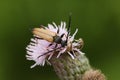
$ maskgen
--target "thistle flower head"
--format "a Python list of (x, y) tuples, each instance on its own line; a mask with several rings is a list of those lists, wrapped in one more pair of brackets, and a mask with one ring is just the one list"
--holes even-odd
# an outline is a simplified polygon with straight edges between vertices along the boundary
[[(75, 40), (74, 38), (78, 30), (77, 28), (76, 30), (72, 36), (71, 37), (69, 33), (68, 35), (68, 31), (66, 27), (66, 23), (65, 22), (61, 22), (61, 24), (57, 26), (53, 21), (53, 24), (48, 24), (48, 26), (43, 28), (45, 28), (45, 30), (53, 31), (52, 32), (56, 33), (56, 36), (61, 36), (63, 34), (64, 34), (63, 37), (61, 37), (62, 41), (68, 40), (67, 41), (66, 43), (67, 45), (63, 47), (60, 42), (59, 44), (54, 41), (54, 38), (52, 42), (49, 41), (45, 39), (41, 39), (43, 38), (39, 36), (35, 34), (34, 33), (34, 38), (32, 38), (30, 44), (26, 47), (27, 51), (27, 55), (26, 56), (28, 60), (32, 60), (36, 62), (35, 63), (33, 66), (30, 67), (32, 68), (36, 66), (37, 65), (45, 66), (44, 65), (46, 60), (50, 60), (54, 54), (57, 54), (57, 56), (55, 57), (59, 58), (59, 56), (65, 53), (69, 54), (73, 60), (75, 55), (74, 52), (77, 52), (81, 54), (83, 53), (79, 50), (79, 48), (82, 44), (81, 45), (81, 40)], [(45, 34), (43, 34), (49, 36), (52, 38), (56, 37), (55, 36), (51, 36), (50, 35), (49, 33)], [(59, 33), (58, 31), (59, 29)]]

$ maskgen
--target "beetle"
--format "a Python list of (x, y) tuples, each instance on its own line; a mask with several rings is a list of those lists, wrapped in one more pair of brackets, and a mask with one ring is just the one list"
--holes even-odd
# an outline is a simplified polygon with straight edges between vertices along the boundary
[(66, 38), (66, 40), (62, 40), (62, 39), (65, 34), (64, 33), (60, 36), (56, 35), (59, 33), (59, 27), (56, 34), (55, 32), (54, 32), (47, 29), (44, 29), (44, 26), (42, 26), (39, 28), (34, 28), (32, 32), (34, 33), (32, 34), (39, 36), (36, 38), (41, 38), (48, 41), (49, 42), (50, 42), (52, 43), (48, 46), (50, 46), (54, 43), (56, 43), (55, 48), (56, 48), (58, 44), (61, 44), (61, 47), (63, 47), (67, 46), (67, 43), (70, 30), (71, 18), (71, 16), (69, 16), (69, 21), (68, 30), (67, 28), (68, 32)]
[[(66, 47), (67, 45), (67, 51), (73, 52), (71, 51), (72, 49), (72, 43), (70, 43), (72, 42), (68, 43), (68, 38), (70, 33), (71, 21), (71, 15), (69, 15), (69, 19), (67, 31), (68, 31), (67, 35), (64, 34), (64, 33), (60, 36), (56, 35), (59, 33), (59, 27), (57, 31), (58, 32), (54, 32), (44, 28), (44, 26), (42, 26), (39, 28), (34, 28), (33, 31), (33, 35), (34, 33), (37, 37), (35, 38), (38, 38), (46, 40), (49, 42), (50, 42), (52, 43), (48, 45), (48, 47), (52, 45), (54, 43), (56, 43), (55, 48), (54, 46), (53, 50), (47, 50), (49, 51), (39, 56), (38, 57), (38, 58), (47, 54), (51, 52), (57, 51), (58, 50), (62, 48), (62, 47)], [(66, 36), (66, 40), (62, 40), (63, 36)], [(61, 44), (61, 46), (59, 47), (56, 46), (59, 44)]]

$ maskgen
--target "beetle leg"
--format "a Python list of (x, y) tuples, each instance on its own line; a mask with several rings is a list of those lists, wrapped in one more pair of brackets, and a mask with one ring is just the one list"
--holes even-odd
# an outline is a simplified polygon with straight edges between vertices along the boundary
[[(47, 48), (53, 45), (53, 43), (52, 43), (50, 44), (49, 44)], [(58, 47), (57, 46), (57, 44), (55, 44), (54, 48)]]
[(59, 44), (55, 44), (55, 48), (54, 46), (55, 49), (58, 45)]
[(49, 47), (53, 45), (54, 44), (52, 43), (47, 46)]
[(43, 54), (38, 56), (39, 59), (40, 57), (45, 55), (49, 53), (60, 49), (62, 47), (57, 47), (59, 48), (56, 48), (47, 52), (46, 52)]
[(65, 34), (63, 33), (60, 37), (62, 38)]

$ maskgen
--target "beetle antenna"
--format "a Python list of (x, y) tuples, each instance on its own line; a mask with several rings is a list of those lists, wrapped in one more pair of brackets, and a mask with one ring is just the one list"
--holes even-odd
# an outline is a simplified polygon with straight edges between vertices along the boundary
[(60, 49), (61, 48), (63, 47), (59, 47), (57, 48), (56, 48), (45, 53), (39, 56), (38, 57), (38, 58), (45, 55), (49, 53)]
[(71, 17), (72, 13), (69, 13), (69, 17), (68, 28), (67, 27), (68, 32), (66, 41), (67, 43), (68, 39), (70, 33), (71, 21)]

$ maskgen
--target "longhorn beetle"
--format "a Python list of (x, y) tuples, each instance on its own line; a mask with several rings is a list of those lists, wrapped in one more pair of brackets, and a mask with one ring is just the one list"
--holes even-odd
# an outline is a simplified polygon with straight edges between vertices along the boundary
[[(47, 52), (42, 55), (41, 54), (38, 58), (44, 55), (57, 50), (63, 47), (67, 46), (68, 38), (70, 33), (71, 21), (71, 13), (69, 16), (68, 26), (67, 30), (68, 32), (66, 38), (66, 40), (62, 40), (62, 39), (65, 34), (64, 33), (60, 36), (56, 35), (59, 33), (59, 29), (58, 27), (57, 33), (51, 31), (47, 29), (44, 29), (43, 25), (41, 28), (34, 28), (33, 30), (33, 34), (37, 35), (36, 39), (37, 37), (38, 39), (41, 38), (39, 39), (43, 38), (43, 39), (48, 41), (49, 42), (53, 42), (49, 45), (48, 46), (48, 47), (53, 45), (53, 43), (56, 43), (55, 48), (54, 50), (51, 50)], [(57, 47), (58, 44), (61, 44), (61, 47)]]
[[(48, 41), (49, 42), (56, 43), (57, 44), (61, 44), (62, 47), (65, 47), (67, 44), (68, 39), (70, 31), (71, 17), (71, 15), (69, 15), (69, 21), (67, 31), (68, 29), (68, 33), (66, 37), (66, 40), (62, 40), (62, 38), (65, 34), (64, 33), (60, 36), (56, 35), (59, 33), (59, 29), (58, 27), (57, 33), (51, 31), (47, 29), (44, 29), (43, 25), (41, 28), (34, 28), (33, 30), (33, 34), (37, 35), (38, 37), (36, 38), (43, 38), (43, 39)], [(48, 45), (50, 46), (53, 44)]]

